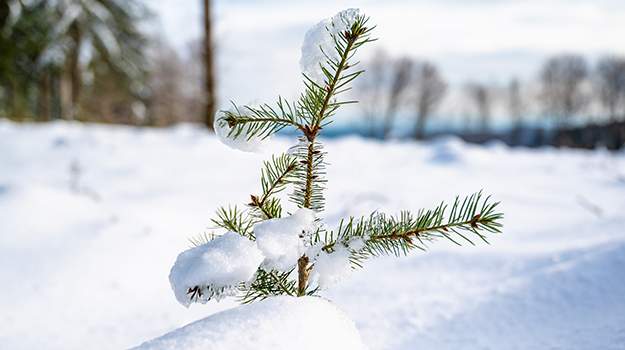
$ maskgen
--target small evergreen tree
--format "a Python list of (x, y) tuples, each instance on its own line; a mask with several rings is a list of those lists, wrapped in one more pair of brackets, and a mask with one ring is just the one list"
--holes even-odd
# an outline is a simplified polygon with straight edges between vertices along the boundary
[[(364, 72), (355, 68), (354, 55), (358, 48), (371, 41), (370, 34), (373, 28), (367, 26), (368, 18), (349, 8), (311, 28), (306, 35), (301, 63), (306, 90), (297, 102), (291, 103), (279, 98), (276, 108), (266, 105), (250, 105), (219, 112), (214, 125), (219, 138), (233, 148), (256, 151), (277, 131), (288, 127), (296, 129), (300, 134), (299, 143), (285, 153), (266, 162), (261, 172), (261, 194), (254, 195), (243, 210), (236, 206), (218, 209), (214, 224), (228, 232), (220, 236), (212, 234), (192, 239), (195, 247), (180, 254), (170, 274), (170, 281), (177, 298), (183, 305), (238, 295), (244, 304), (282, 294), (294, 296), (311, 295), (346, 277), (366, 259), (384, 255), (403, 255), (415, 249), (426, 250), (426, 243), (444, 237), (457, 244), (462, 240), (472, 243), (465, 231), (485, 241), (484, 232), (499, 232), (501, 215), (496, 210), (497, 204), (477, 193), (463, 199), (456, 198), (449, 213), (444, 203), (431, 210), (420, 210), (415, 214), (405, 211), (393, 216), (377, 212), (365, 217), (344, 219), (335, 230), (328, 230), (319, 216), (324, 207), (325, 167), (323, 145), (316, 139), (340, 106), (348, 102), (338, 100), (339, 95), (349, 89), (348, 84)], [(293, 188), (289, 199), (298, 209), (290, 215), (284, 215), (281, 199), (276, 195), (289, 187)]]

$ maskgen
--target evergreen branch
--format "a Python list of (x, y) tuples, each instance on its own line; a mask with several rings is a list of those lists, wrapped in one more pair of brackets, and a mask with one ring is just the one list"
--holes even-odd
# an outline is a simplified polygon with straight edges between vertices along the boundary
[(294, 191), (290, 196), (291, 201), (299, 207), (309, 208), (315, 211), (319, 212), (323, 210), (324, 202), (323, 191), (325, 188), (325, 164), (324, 160), (325, 152), (322, 151), (323, 145), (317, 142), (313, 143), (308, 142), (304, 137), (297, 146), (294, 146), (291, 150), (297, 161), (297, 165), (294, 171), (294, 182), (295, 186)]
[(189, 238), (189, 240), (193, 247), (197, 247), (201, 245), (205, 244), (213, 240), (218, 237), (218, 236), (213, 233), (208, 233), (204, 232), (203, 234), (199, 234), (198, 236)]
[(291, 183), (297, 166), (297, 160), (293, 157), (287, 154), (283, 154), (276, 159), (273, 155), (271, 162), (264, 161), (265, 169), (261, 169), (261, 181), (262, 195), (258, 197), (251, 194), (251, 202), (247, 205), (253, 208), (256, 213), (260, 212), (261, 215), (256, 215), (263, 219), (268, 219), (277, 217), (281, 217), (281, 210), (280, 199), (270, 197), (283, 190), (287, 184)]
[(257, 196), (251, 195), (252, 202), (249, 203), (248, 206), (252, 207), (254, 216), (262, 220), (265, 220), (275, 218), (280, 218), (282, 215), (282, 208), (280, 203), (280, 199), (276, 198), (271, 198), (262, 203), (259, 202)]
[(271, 271), (269, 274), (274, 280), (277, 283), (281, 290), (290, 296), (293, 296), (293, 293), (286, 288), (286, 287), (279, 278), (275, 275), (274, 271)]
[(278, 106), (280, 113), (276, 112), (273, 108), (266, 104), (262, 105), (258, 108), (247, 106), (245, 107), (249, 113), (242, 113), (233, 102), (235, 113), (222, 110), (223, 115), (217, 121), (223, 125), (228, 125), (231, 129), (227, 137), (235, 139), (243, 134), (247, 140), (255, 136), (265, 138), (283, 129), (288, 126), (294, 126), (304, 132), (304, 127), (301, 123), (302, 119), (294, 108), (286, 101), (279, 98)]
[(223, 228), (229, 231), (235, 232), (254, 240), (253, 234), (250, 229), (256, 222), (253, 220), (243, 211), (238, 210), (236, 204), (233, 208), (229, 206), (228, 209), (221, 207), (216, 211), (217, 219), (210, 219), (217, 227)]
[(257, 271), (257, 277), (251, 284), (247, 285), (244, 283), (239, 284), (239, 291), (246, 293), (238, 300), (243, 304), (249, 304), (258, 300), (263, 300), (271, 296), (287, 294), (288, 295), (293, 296), (297, 294), (295, 287), (296, 282), (288, 278), (293, 271), (293, 269), (287, 272), (279, 272), (275, 270), (272, 270), (268, 272), (260, 268)]
[(465, 198), (461, 205), (457, 196), (448, 219), (444, 222), (446, 206), (443, 202), (433, 210), (420, 210), (416, 218), (410, 213), (406, 211), (402, 212), (396, 217), (373, 213), (369, 217), (358, 220), (351, 218), (347, 222), (341, 221), (339, 228), (326, 234), (322, 250), (332, 252), (335, 245), (341, 244), (348, 248), (351, 242), (359, 239), (363, 241), (364, 245), (361, 249), (353, 250), (350, 259), (354, 265), (361, 266), (360, 262), (366, 258), (392, 254), (398, 256), (414, 249), (426, 250), (427, 246), (424, 242), (443, 237), (448, 239), (456, 244), (461, 245), (450, 235), (453, 233), (473, 245), (473, 242), (459, 231), (464, 230), (475, 234), (487, 243), (486, 237), (478, 231), (486, 231), (492, 233), (499, 233), (502, 226), (499, 220), (503, 218), (503, 214), (494, 212), (499, 202), (489, 203), (490, 196), (482, 201), (481, 192)]

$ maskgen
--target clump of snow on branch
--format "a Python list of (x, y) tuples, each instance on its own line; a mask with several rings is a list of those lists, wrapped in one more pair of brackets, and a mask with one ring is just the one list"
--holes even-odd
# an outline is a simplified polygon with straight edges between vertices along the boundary
[[(307, 296), (298, 298), (283, 296), (276, 296), (248, 305), (244, 305), (217, 313), (145, 343), (132, 350), (198, 349), (257, 349), (290, 350), (296, 348), (300, 350), (367, 350), (354, 323), (340, 308), (324, 298)], [(301, 323), (305, 319), (305, 328)]]
[(311, 277), (315, 278), (320, 289), (326, 290), (332, 285), (338, 282), (349, 278), (354, 270), (350, 262), (350, 253), (353, 251), (359, 251), (364, 247), (365, 243), (361, 237), (350, 240), (347, 245), (340, 244), (334, 247), (334, 252), (330, 253), (326, 251), (321, 251), (317, 257), (314, 267), (311, 272)]
[[(266, 137), (256, 135), (250, 136), (248, 132), (249, 130), (249, 124), (245, 123), (242, 127), (242, 131), (237, 137), (234, 132), (231, 135), (232, 128), (221, 118), (227, 115), (222, 111), (217, 111), (213, 127), (218, 138), (222, 143), (233, 149), (246, 152), (261, 153), (265, 150), (274, 134), (272, 134)], [(228, 111), (234, 115), (251, 117), (254, 113), (249, 109), (259, 107), (258, 101), (253, 101), (246, 105), (231, 107)]]
[(327, 69), (331, 68), (327, 64), (328, 59), (334, 61), (338, 61), (340, 57), (335, 47), (334, 36), (342, 32), (351, 28), (353, 24), (357, 21), (359, 10), (351, 8), (340, 12), (332, 18), (325, 19), (309, 29), (305, 35), (304, 42), (302, 46), (302, 56), (300, 61), (301, 72), (322, 88), (325, 84), (326, 77), (321, 68), (321, 64)]
[(172, 269), (169, 277), (172, 288), (178, 301), (187, 307), (193, 302), (205, 303), (211, 299), (220, 300), (227, 296), (234, 296), (237, 291), (237, 285), (241, 282), (248, 283), (253, 282), (256, 272), (261, 265), (268, 269), (275, 269), (281, 271), (289, 271), (297, 264), (297, 260), (310, 248), (306, 244), (310, 239), (310, 235), (315, 233), (317, 229), (316, 215), (314, 211), (306, 208), (301, 208), (293, 214), (284, 218), (276, 218), (264, 221), (254, 228), (255, 241), (236, 233), (229, 232), (206, 243), (181, 253)]
[(254, 278), (256, 272), (264, 257), (253, 241), (236, 233), (229, 232), (207, 243), (185, 251), (180, 254), (170, 272), (169, 279), (177, 300), (183, 305), (188, 307), (192, 301), (204, 303), (211, 299), (220, 300), (227, 296), (232, 296), (236, 294), (236, 287), (239, 282), (247, 282)]
[(290, 271), (296, 264), (298, 259), (305, 253), (307, 248), (304, 243), (313, 232), (316, 231), (315, 218), (315, 211), (305, 208), (301, 208), (292, 215), (284, 218), (276, 218), (265, 221), (255, 227), (254, 230), (258, 247), (265, 256), (264, 266), (270, 269), (275, 269), (281, 271)]

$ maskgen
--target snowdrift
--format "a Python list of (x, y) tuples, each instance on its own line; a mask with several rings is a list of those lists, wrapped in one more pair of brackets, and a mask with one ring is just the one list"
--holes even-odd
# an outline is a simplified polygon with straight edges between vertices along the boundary
[(194, 350), (217, 349), (223, 350), (234, 349), (260, 349), (291, 350), (295, 348), (305, 350), (362, 350), (366, 349), (352, 320), (332, 302), (319, 297), (294, 297), (283, 296), (270, 298), (250, 305), (244, 305), (215, 314), (141, 345), (132, 350), (158, 350), (177, 349)]
[[(320, 214), (331, 227), (344, 217), (367, 215), (375, 209), (388, 213), (426, 208), (481, 189), (502, 203), (504, 234), (490, 237), (489, 244), (458, 247), (448, 242), (436, 242), (428, 252), (415, 252), (404, 259), (384, 258), (368, 261), (365, 267), (322, 293), (344, 312), (326, 311), (353, 320), (363, 342), (370, 350), (447, 349), (625, 349), (625, 153), (546, 148), (537, 149), (511, 148), (495, 143), (477, 147), (449, 137), (427, 142), (380, 142), (355, 138), (326, 140), (329, 188), (326, 192), (326, 210)], [(0, 350), (128, 349), (168, 333), (171, 340), (186, 332), (212, 332), (217, 321), (240, 315), (258, 315), (266, 306), (259, 304), (218, 314), (238, 306), (232, 298), (186, 308), (178, 304), (167, 277), (179, 254), (190, 247), (189, 238), (210, 230), (210, 218), (219, 205), (243, 203), (260, 188), (258, 171), (263, 160), (295, 143), (296, 139), (277, 135), (268, 145), (265, 154), (249, 154), (231, 150), (198, 126), (182, 125), (162, 130), (61, 122), (42, 124), (17, 124), (0, 120)], [(319, 337), (311, 332), (306, 338), (313, 343)], [(229, 336), (241, 335), (239, 326)]]

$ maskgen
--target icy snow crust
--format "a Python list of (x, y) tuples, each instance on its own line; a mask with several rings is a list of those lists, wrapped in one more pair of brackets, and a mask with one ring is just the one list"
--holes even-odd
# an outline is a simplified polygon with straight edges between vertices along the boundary
[(261, 349), (282, 350), (366, 350), (354, 322), (332, 302), (319, 297), (299, 297), (277, 296), (249, 305), (242, 306), (215, 314), (136, 347), (134, 350), (167, 350), (171, 349), (200, 350), (214, 349), (225, 350), (257, 350)]
[(340, 12), (333, 17), (321, 21), (306, 32), (302, 49), (302, 56), (300, 60), (300, 67), (303, 74), (304, 74), (314, 82), (321, 87), (325, 86), (324, 80), (328, 80), (320, 67), (323, 66), (327, 69), (331, 68), (327, 63), (328, 59), (332, 61), (339, 61), (340, 57), (335, 47), (334, 36), (341, 32), (351, 28), (358, 18), (359, 10), (351, 8)]
[[(431, 207), (482, 188), (498, 200), (505, 215), (503, 235), (489, 235), (490, 246), (476, 241), (476, 247), (442, 241), (432, 245), (428, 252), (414, 252), (406, 257), (371, 259), (349, 278), (321, 293), (347, 313), (357, 326), (364, 344), (372, 350), (582, 349), (625, 349), (625, 151), (614, 152), (543, 148), (511, 148), (495, 143), (477, 147), (452, 137), (426, 142), (382, 142), (353, 137), (323, 140), (327, 154), (329, 187), (324, 193), (327, 204), (322, 217), (330, 229), (338, 226), (339, 219), (367, 215), (376, 210), (387, 213)], [(234, 298), (183, 308), (174, 297), (167, 276), (177, 256), (189, 246), (188, 238), (206, 230), (208, 217), (219, 207), (258, 192), (258, 170), (268, 155), (231, 152), (201, 126), (181, 125), (163, 130), (62, 122), (23, 124), (0, 121), (0, 350), (125, 350), (223, 310), (238, 306)], [(298, 141), (277, 135), (268, 147), (269, 154), (282, 152)], [(79, 191), (71, 190), (73, 162), (80, 163)], [(319, 333), (310, 333), (306, 339), (316, 341)]]

